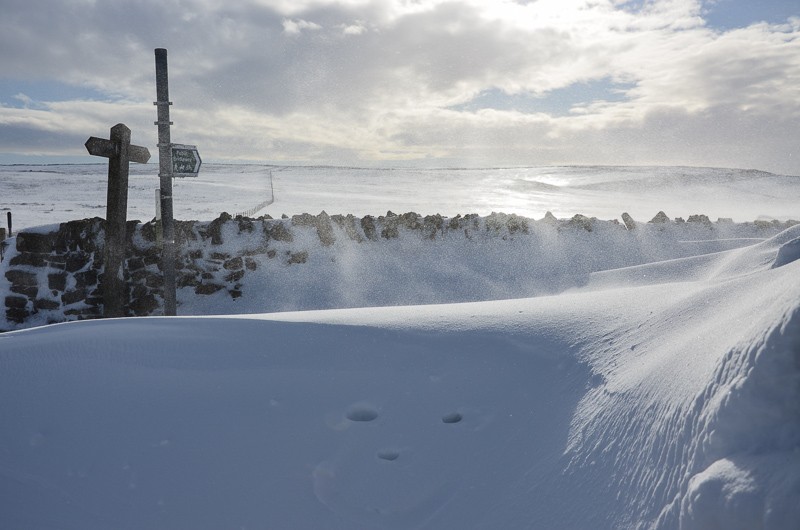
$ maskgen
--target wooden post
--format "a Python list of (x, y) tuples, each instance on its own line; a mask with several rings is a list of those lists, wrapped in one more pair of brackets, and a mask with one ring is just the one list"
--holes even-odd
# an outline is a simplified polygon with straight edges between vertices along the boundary
[(104, 267), (102, 282), (104, 317), (110, 318), (125, 316), (126, 301), (123, 266), (126, 247), (126, 225), (129, 167), (129, 161), (145, 163), (149, 160), (150, 154), (146, 148), (130, 144), (131, 132), (128, 127), (120, 123), (111, 128), (109, 140), (90, 136), (85, 145), (91, 155), (109, 158), (108, 172), (107, 210), (105, 232)]
[(131, 132), (129, 128), (123, 124), (118, 124), (111, 128), (110, 139), (117, 146), (118, 152), (117, 156), (110, 158), (108, 167), (107, 211), (106, 218), (104, 260), (105, 270), (102, 285), (104, 304), (104, 318), (124, 317), (126, 304), (123, 264), (125, 256), (125, 245), (129, 168), (129, 151)]
[(7, 212), (8, 229), (6, 232), (6, 228), (0, 228), (0, 262), (3, 262), (5, 249), (8, 244), (5, 238), (10, 238), (12, 235), (11, 231), (12, 225), (12, 216), (11, 211)]
[(162, 249), (162, 268), (164, 280), (164, 316), (176, 316), (176, 284), (175, 261), (175, 236), (173, 212), (172, 181), (173, 176), (169, 110), (171, 104), (169, 100), (167, 54), (167, 50), (159, 47), (155, 52), (156, 84), (157, 99), (154, 103), (157, 107), (157, 116), (159, 159), (161, 222), (163, 242)]

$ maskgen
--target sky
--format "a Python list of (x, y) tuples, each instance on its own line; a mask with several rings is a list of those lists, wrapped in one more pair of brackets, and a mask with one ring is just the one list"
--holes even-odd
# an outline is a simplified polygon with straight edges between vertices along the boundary
[(572, 165), (681, 165), (750, 168), (800, 176), (800, 153), (797, 138), (800, 121), (800, 5), (794, 0), (635, 0), (246, 0), (226, 2), (207, 0), (66, 0), (59, 2), (0, 0), (0, 163), (100, 162), (86, 154), (83, 144), (89, 136), (107, 136), (111, 126), (121, 122), (132, 128), (132, 141), (156, 153), (154, 48), (168, 48), (173, 143), (196, 144), (205, 161), (248, 161), (284, 164), (463, 166)]

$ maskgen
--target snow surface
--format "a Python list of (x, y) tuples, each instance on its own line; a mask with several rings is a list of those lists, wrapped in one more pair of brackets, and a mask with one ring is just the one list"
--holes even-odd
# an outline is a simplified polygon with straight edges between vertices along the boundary
[[(679, 167), (536, 167), (481, 169), (408, 169), (204, 164), (197, 178), (174, 179), (174, 218), (185, 220), (211, 220), (224, 211), (232, 214), (249, 210), (270, 197), (273, 192), (268, 179), (272, 174), (275, 204), (264, 211), (274, 217), (304, 213), (350, 213), (357, 216), (384, 214), (387, 210), (451, 216), (474, 213), (488, 216), (493, 210), (541, 219), (548, 210), (561, 219), (578, 214), (609, 220), (627, 212), (639, 221), (648, 221), (661, 209), (673, 217), (704, 213), (714, 220), (720, 217), (742, 222), (760, 218), (797, 219), (800, 199), (800, 176), (786, 176), (751, 170)], [(0, 212), (11, 210), (16, 229), (105, 215), (107, 173), (106, 164), (88, 165), (0, 165)], [(130, 164), (128, 219), (151, 220), (155, 214), (155, 190), (158, 186), (158, 165)]]
[[(558, 265), (578, 270), (581, 280), (518, 298), (456, 303), (232, 315), (83, 321), (0, 334), (0, 528), (289, 528), (356, 529), (577, 528), (796, 529), (800, 521), (800, 224), (761, 239), (736, 223), (721, 237), (718, 231), (687, 244), (665, 231), (644, 230), (636, 246), (614, 231), (557, 233), (571, 244), (552, 242), (545, 267), (503, 267), (507, 284), (558, 279)], [(361, 277), (399, 296), (412, 272), (387, 280), (381, 268), (359, 268)], [(408, 256), (401, 240), (381, 251), (422, 271), (434, 271), (432, 257)], [(465, 244), (439, 242), (449, 263), (468, 262), (475, 249)], [(454, 272), (428, 284), (446, 290), (476, 276)], [(797, 196), (796, 184), (786, 184), (779, 196)], [(513, 250), (514, 258), (525, 258), (524, 245)]]

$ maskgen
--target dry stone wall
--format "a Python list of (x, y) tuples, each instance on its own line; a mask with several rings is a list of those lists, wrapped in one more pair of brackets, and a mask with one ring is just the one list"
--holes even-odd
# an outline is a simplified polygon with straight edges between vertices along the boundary
[[(690, 226), (696, 230), (723, 230), (731, 221), (722, 219), (713, 224), (704, 214), (672, 221), (661, 211), (648, 223), (638, 223), (625, 213), (622, 221), (601, 221), (581, 215), (559, 220), (549, 213), (540, 221), (513, 215), (495, 213), (483, 217), (473, 214), (448, 218), (437, 215), (422, 216), (413, 212), (380, 216), (329, 215), (323, 212), (318, 215), (303, 214), (274, 220), (269, 216), (254, 219), (224, 214), (210, 222), (176, 221), (176, 283), (179, 290), (196, 296), (223, 295), (236, 299), (242, 296), (245, 277), (271, 262), (282, 267), (303, 266), (314, 250), (346, 243), (369, 246), (381, 241), (414, 237), (419, 240), (488, 238), (506, 240), (526, 236), (532, 230), (592, 232), (598, 229), (620, 231), (662, 230), (668, 226)], [(63, 321), (99, 318), (103, 314), (102, 282), (105, 220), (93, 217), (20, 233), (6, 241), (9, 245), (5, 250), (0, 292), (4, 294), (5, 326), (0, 318), (0, 331)], [(163, 288), (157, 227), (153, 222), (128, 221), (126, 237), (127, 247), (124, 268), (128, 316), (142, 316), (162, 314)], [(753, 233), (766, 237), (796, 223), (758, 222), (749, 224)]]
[(102, 240), (104, 220), (97, 218), (61, 224), (58, 230), (50, 232), (22, 232), (10, 240), (16, 242), (12, 252), (7, 251), (8, 266), (4, 277), (9, 283), (8, 294), (5, 298), (6, 318), (11, 323), (21, 324), (33, 314), (51, 312), (57, 312), (68, 318), (96, 318), (102, 315), (102, 299), (98, 286), (98, 279), (102, 271)]

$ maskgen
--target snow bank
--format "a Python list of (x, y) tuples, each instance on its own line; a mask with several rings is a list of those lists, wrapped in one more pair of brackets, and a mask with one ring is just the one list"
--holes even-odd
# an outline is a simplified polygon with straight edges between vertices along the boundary
[[(248, 222), (221, 219), (191, 225), (192, 278), (179, 290), (180, 314), (197, 316), (84, 321), (0, 334), (0, 528), (184, 528), (467, 529), (471, 528), (796, 529), (800, 521), (800, 227), (764, 220), (751, 223), (713, 222), (695, 211), (739, 221), (766, 214), (785, 220), (797, 218), (797, 178), (749, 171), (688, 168), (504, 168), (488, 170), (363, 170), (348, 168), (274, 168), (277, 207), (291, 213), (335, 208), (361, 216), (390, 208), (441, 212), (443, 216), (385, 215), (352, 225), (348, 217), (302, 215), (260, 222), (260, 230), (247, 231)], [(1, 169), (0, 188), (21, 227), (45, 225), (27, 232), (47, 235), (61, 221), (103, 213), (105, 168), (101, 165)], [(242, 211), (263, 199), (263, 168), (211, 167), (200, 178), (176, 186), (176, 210), (181, 218), (211, 219), (220, 211)], [(131, 217), (151, 218), (153, 177), (144, 167), (131, 176)], [(21, 262), (33, 298), (52, 302), (61, 280)], [(64, 317), (63, 307), (40, 302), (37, 317)], [(0, 265), (4, 280), (17, 251), (12, 245)], [(688, 222), (673, 221), (661, 214), (644, 224), (660, 207)], [(610, 218), (624, 212), (622, 224), (573, 214)], [(0, 298), (10, 297), (9, 282), (1, 281)], [(530, 217), (489, 214), (500, 208)], [(136, 244), (149, 244), (138, 228)], [(448, 217), (471, 210), (480, 216)]]
[(585, 284), (552, 296), (456, 304), (350, 309), (226, 317), (143, 318), (71, 323), (0, 334), (0, 511), (8, 527), (35, 528), (397, 528), (795, 528), (800, 518), (796, 502), (800, 488), (800, 306), (799, 261), (792, 258), (800, 227), (794, 227), (758, 244), (703, 256), (679, 257), (617, 270), (603, 264), (588, 272)]

